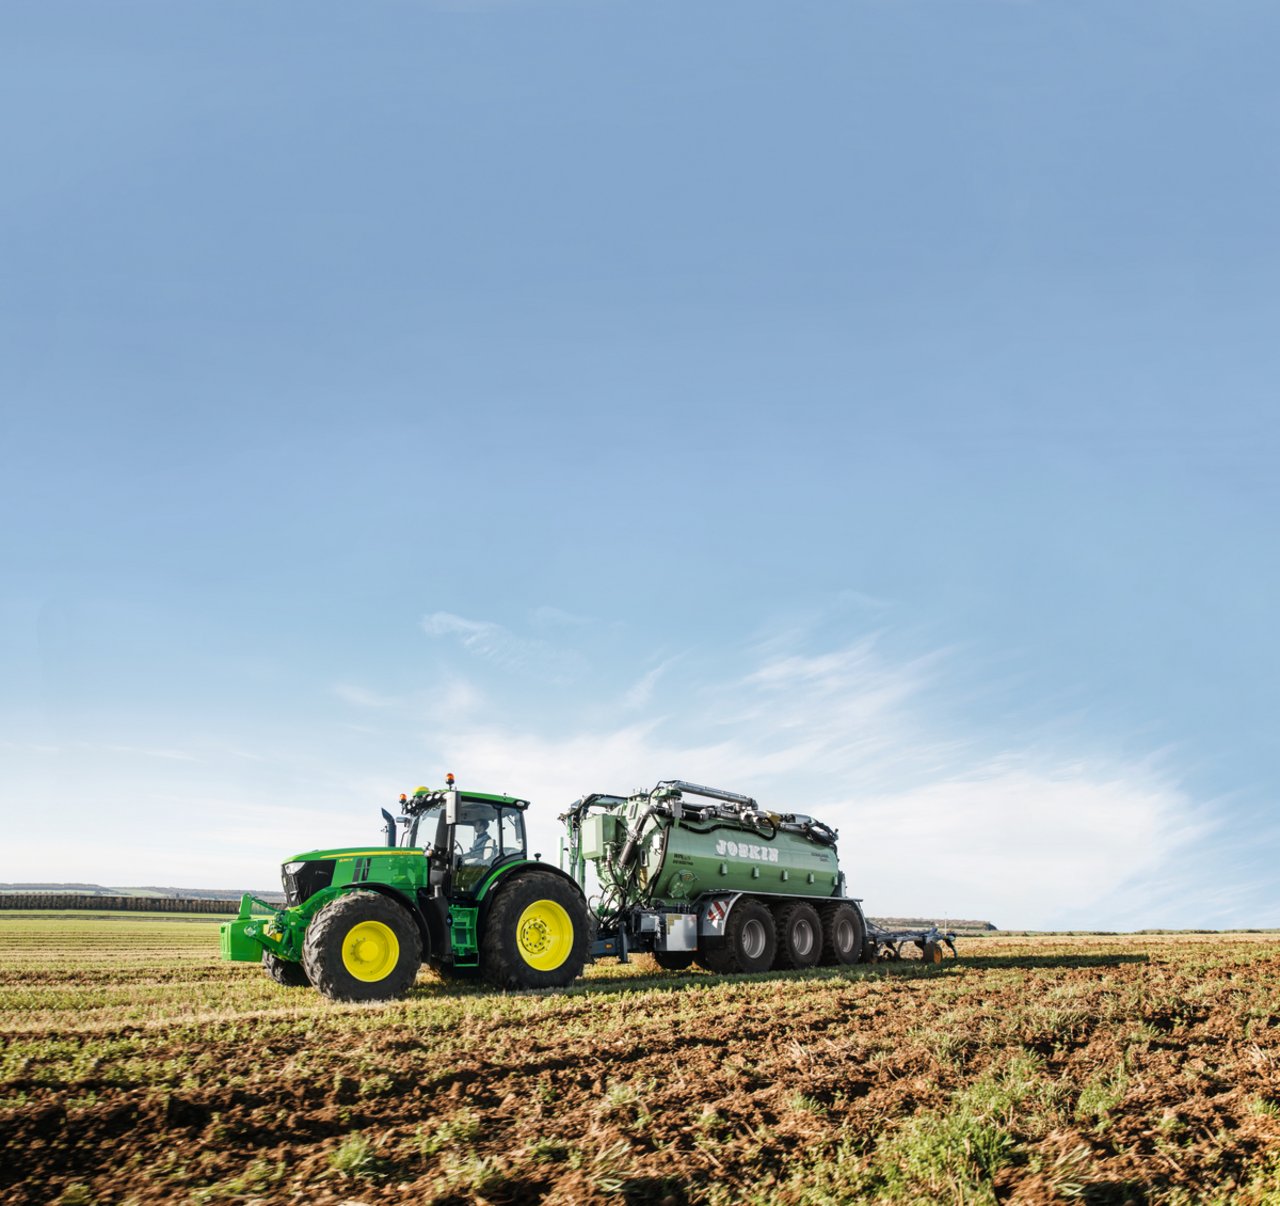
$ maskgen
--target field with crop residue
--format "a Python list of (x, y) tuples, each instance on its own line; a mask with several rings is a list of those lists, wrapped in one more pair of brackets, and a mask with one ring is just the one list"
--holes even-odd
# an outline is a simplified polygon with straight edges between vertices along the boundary
[(218, 962), (215, 920), (118, 915), (0, 914), (0, 1203), (169, 1203), (765, 1203), (926, 1202), (1259, 1203), (1280, 1201), (1280, 964), (1275, 935), (964, 939), (960, 959), (938, 967), (908, 962), (746, 978), (602, 964), (571, 992), (511, 994), (441, 982), (425, 970), (408, 999), (387, 1005), (332, 1005), (310, 990), (279, 987), (255, 967)]

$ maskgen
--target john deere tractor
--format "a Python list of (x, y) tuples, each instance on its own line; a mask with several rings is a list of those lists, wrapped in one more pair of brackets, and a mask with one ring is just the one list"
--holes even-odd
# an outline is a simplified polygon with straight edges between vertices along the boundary
[(445, 790), (417, 789), (411, 797), (402, 796), (400, 818), (384, 811), (386, 844), (380, 847), (325, 850), (303, 853), (283, 865), (285, 907), (280, 909), (249, 894), (243, 897), (238, 918), (221, 926), (221, 950), (224, 959), (257, 962), (281, 985), (311, 985), (332, 999), (356, 1001), (393, 998), (410, 989), (424, 960), (446, 977), (480, 976), (503, 988), (563, 987), (582, 973), (590, 938), (589, 914), (582, 890), (568, 874), (527, 855), (524, 814), (529, 802), (514, 797), (458, 791), (450, 774)]

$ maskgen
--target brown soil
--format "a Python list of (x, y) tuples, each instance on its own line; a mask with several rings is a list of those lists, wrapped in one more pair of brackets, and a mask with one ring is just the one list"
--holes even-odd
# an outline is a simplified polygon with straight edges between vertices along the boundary
[[(1255, 945), (1247, 960), (1190, 968), (1157, 943), (1142, 957), (1083, 942), (1040, 955), (979, 957), (937, 968), (893, 965), (822, 977), (733, 983), (601, 981), (585, 996), (513, 998), (510, 1014), (467, 1017), (466, 1004), (491, 1001), (480, 989), (449, 998), (463, 1007), (452, 1032), (407, 1024), (393, 1005), (370, 1027), (367, 1013), (211, 1028), (199, 1041), (156, 1034), (145, 1063), (174, 1070), (131, 1088), (126, 1059), (104, 1058), (95, 1072), (52, 1084), (37, 1073), (5, 1082), (5, 1096), (25, 1103), (0, 1112), (0, 1203), (24, 1206), (81, 1198), (95, 1203), (242, 1202), (376, 1203), (425, 1202), (695, 1202), (719, 1192), (724, 1200), (795, 1200), (795, 1167), (831, 1157), (842, 1140), (865, 1162), (908, 1120), (949, 1109), (957, 1096), (1016, 1052), (1031, 1053), (1060, 1099), (1038, 1115), (1005, 1120), (1018, 1146), (990, 1183), (997, 1201), (1143, 1203), (1246, 1183), (1280, 1144), (1280, 1043), (1278, 1018), (1256, 1008), (1261, 986), (1280, 984), (1280, 959)], [(1122, 1064), (1128, 1066), (1121, 1098), (1102, 1123), (1077, 1117), (1080, 1088)], [(338, 1153), (354, 1131), (372, 1141), (364, 1160), (344, 1164)], [(1116, 1013), (1126, 994), (1141, 1003), (1132, 1013)], [(141, 1028), (119, 1027), (112, 1039), (142, 1036)], [(441, 990), (425, 976), (414, 997)]]

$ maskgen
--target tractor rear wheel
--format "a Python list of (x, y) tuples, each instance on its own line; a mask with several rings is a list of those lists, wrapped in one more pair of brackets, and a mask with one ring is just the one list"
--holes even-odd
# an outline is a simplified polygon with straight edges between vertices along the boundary
[(782, 969), (802, 969), (815, 966), (822, 952), (823, 931), (817, 912), (811, 905), (803, 902), (792, 902), (781, 906), (775, 912), (777, 939), (777, 951), (773, 966)]
[(823, 913), (823, 962), (832, 965), (850, 965), (863, 961), (866, 938), (866, 928), (861, 913), (854, 905), (846, 902), (827, 906)]
[(306, 929), (302, 965), (311, 982), (326, 996), (335, 1000), (352, 1001), (389, 999), (403, 995), (415, 981), (421, 964), (421, 938), (416, 924), (406, 908), (375, 891), (359, 890), (340, 895), (322, 907)]
[(281, 958), (272, 951), (263, 949), (262, 962), (267, 973), (278, 984), (289, 987), (304, 987), (310, 984), (307, 974), (301, 963)]
[(585, 900), (572, 882), (547, 872), (533, 871), (522, 873), (500, 886), (487, 918), (481, 940), (481, 964), (484, 977), (498, 988), (555, 988), (567, 986), (582, 973), (587, 954), (589, 924)]
[(708, 949), (701, 961), (708, 969), (721, 974), (735, 972), (755, 973), (768, 970), (773, 964), (777, 946), (777, 939), (773, 917), (768, 908), (758, 901), (750, 898), (741, 898), (734, 904), (726, 924), (723, 945)]

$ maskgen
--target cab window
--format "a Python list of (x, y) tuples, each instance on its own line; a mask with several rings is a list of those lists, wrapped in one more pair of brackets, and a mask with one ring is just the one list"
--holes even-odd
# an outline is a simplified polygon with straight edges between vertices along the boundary
[(403, 846), (421, 848), (437, 846), (440, 840), (440, 830), (444, 812), (443, 804), (435, 804), (414, 818), (409, 826), (404, 829), (401, 840)]
[(496, 861), (500, 854), (501, 833), (499, 811), (496, 807), (485, 802), (463, 800), (460, 805), (455, 832), (454, 852), (463, 866), (487, 866)]
[(523, 815), (515, 808), (502, 809), (501, 826), (501, 855), (505, 857), (513, 854), (523, 856), (526, 851), (526, 842)]

